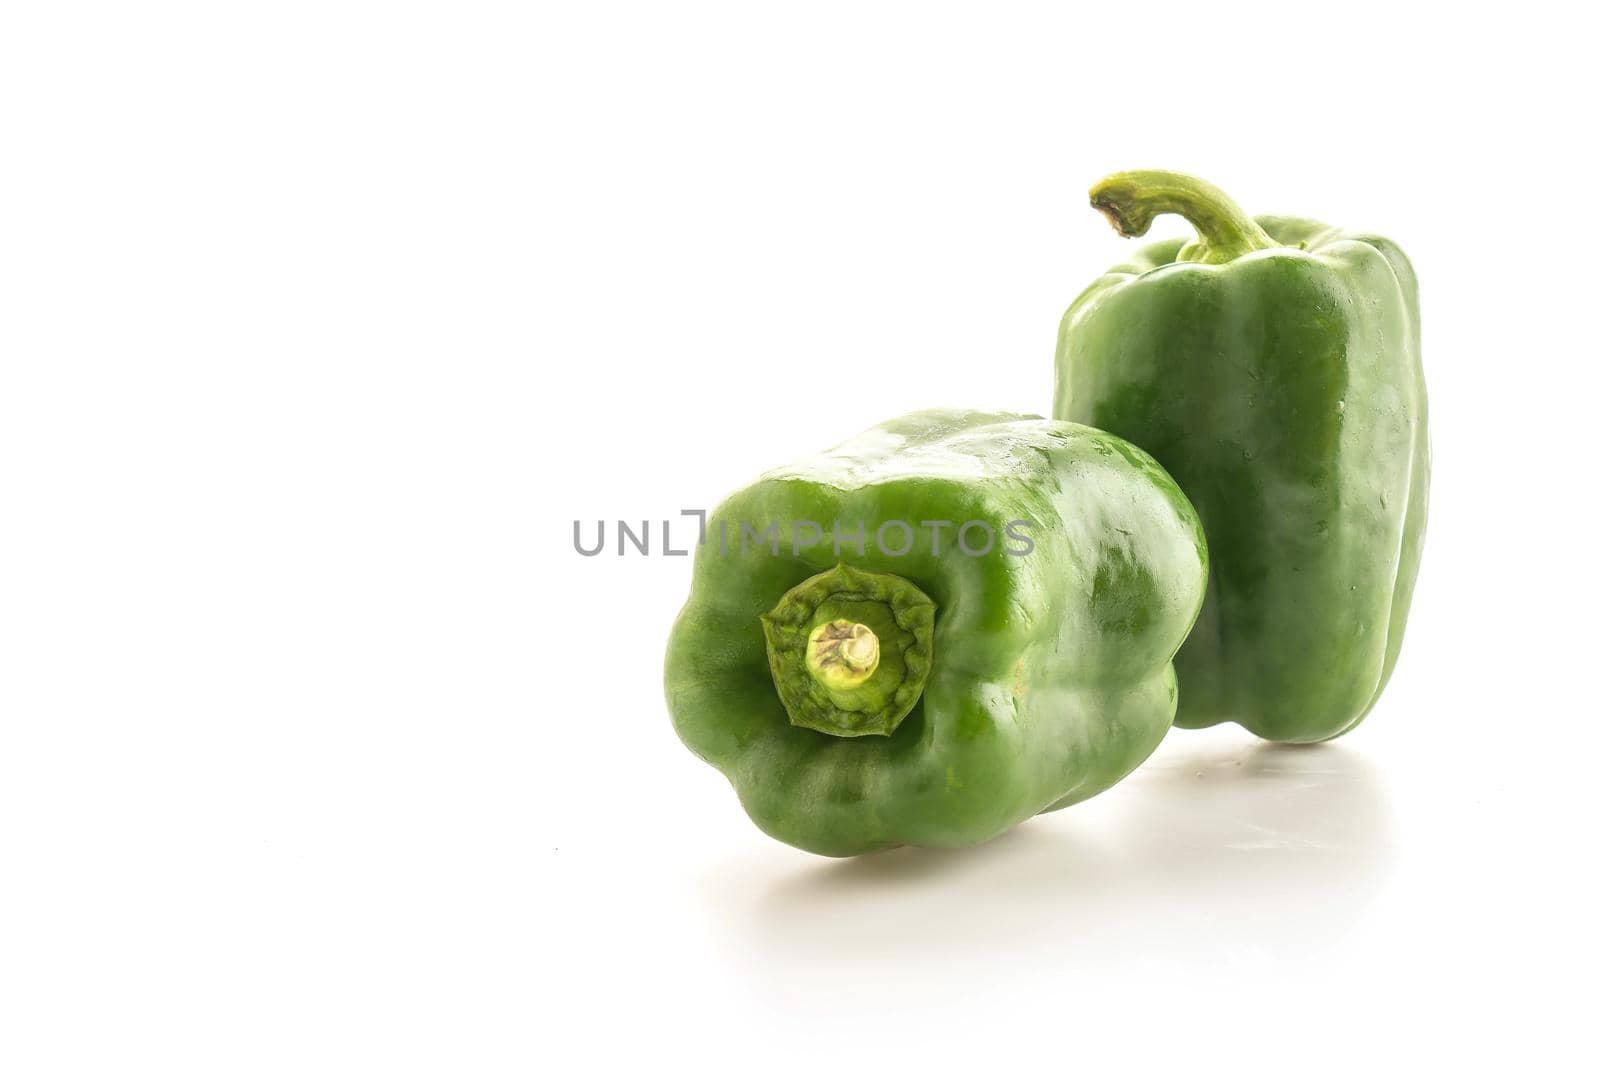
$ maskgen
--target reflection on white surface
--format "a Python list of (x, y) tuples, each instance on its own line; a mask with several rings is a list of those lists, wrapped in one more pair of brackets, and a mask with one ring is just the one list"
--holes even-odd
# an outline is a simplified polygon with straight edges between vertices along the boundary
[(707, 887), (728, 919), (733, 955), (752, 956), (752, 975), (766, 974), (773, 957), (828, 966), (833, 996), (854, 962), (864, 992), (882, 960), (904, 964), (999, 954), (1025, 963), (1029, 955), (1046, 954), (1055, 965), (1064, 960), (1161, 964), (1305, 956), (1331, 943), (1361, 914), (1391, 867), (1391, 824), (1382, 786), (1368, 761), (1339, 743), (1308, 747), (1271, 745), (1230, 729), (1174, 734), (1152, 760), (1118, 787), (1082, 806), (1036, 819), (986, 846), (960, 851), (898, 850), (853, 860), (804, 862), (763, 879), (744, 863), (723, 868)]

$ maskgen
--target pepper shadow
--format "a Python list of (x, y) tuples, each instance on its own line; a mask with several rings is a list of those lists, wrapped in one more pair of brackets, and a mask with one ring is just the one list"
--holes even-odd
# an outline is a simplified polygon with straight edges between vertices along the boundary
[(807, 968), (826, 978), (826, 1000), (836, 1004), (841, 982), (860, 981), (864, 996), (885, 979), (914, 984), (950, 960), (1005, 959), (1018, 966), (1177, 962), (1216, 963), (1247, 957), (1300, 958), (1336, 942), (1367, 908), (1393, 867), (1392, 818), (1380, 775), (1366, 759), (1346, 745), (1290, 746), (1260, 742), (1231, 727), (1175, 734), (1152, 759), (1112, 791), (1076, 807), (1029, 821), (993, 842), (967, 850), (900, 849), (844, 861), (816, 860), (769, 881), (752, 880), (747, 862), (712, 873), (706, 886), (726, 919), (730, 953), (748, 962), (752, 976), (784, 973), (784, 997), (805, 997)]

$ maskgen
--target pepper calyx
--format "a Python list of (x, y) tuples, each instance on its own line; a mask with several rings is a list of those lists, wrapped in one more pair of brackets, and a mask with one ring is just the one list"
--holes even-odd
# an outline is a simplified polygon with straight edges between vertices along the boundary
[(817, 574), (786, 592), (772, 610), (761, 617), (773, 683), (792, 725), (839, 737), (890, 736), (915, 706), (931, 674), (935, 603), (914, 584), (901, 576), (858, 570), (841, 563), (831, 570)]

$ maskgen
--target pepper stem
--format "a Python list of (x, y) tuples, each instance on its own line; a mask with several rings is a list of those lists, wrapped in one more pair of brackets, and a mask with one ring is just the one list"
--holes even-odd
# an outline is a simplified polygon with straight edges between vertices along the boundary
[(1178, 256), (1179, 261), (1212, 264), (1223, 264), (1250, 252), (1277, 247), (1277, 243), (1226, 194), (1206, 181), (1178, 173), (1156, 169), (1120, 172), (1103, 179), (1090, 190), (1090, 205), (1105, 215), (1120, 236), (1135, 237), (1146, 235), (1154, 218), (1163, 214), (1181, 214), (1197, 231), (1198, 240), (1184, 247)]
[(891, 735), (916, 706), (931, 675), (936, 604), (908, 579), (897, 575), (857, 570), (841, 563), (829, 571), (811, 576), (784, 594), (772, 610), (761, 616), (773, 685), (792, 725), (840, 738)]
[(865, 625), (844, 620), (837, 620), (817, 626), (809, 635), (806, 664), (810, 674), (830, 690), (846, 690), (858, 687), (869, 679), (878, 666), (880, 654), (880, 643), (873, 631)]

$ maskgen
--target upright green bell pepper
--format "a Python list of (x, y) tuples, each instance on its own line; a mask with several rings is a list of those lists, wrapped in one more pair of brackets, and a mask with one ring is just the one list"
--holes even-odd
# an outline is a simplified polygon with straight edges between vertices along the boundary
[(1196, 618), (1206, 583), (1206, 545), (1193, 510), (1167, 474), (1141, 450), (1098, 430), (1030, 417), (962, 411), (928, 411), (893, 420), (816, 457), (773, 471), (724, 502), (707, 521), (689, 598), (673, 629), (666, 659), (666, 692), (673, 722), (685, 745), (726, 774), (751, 818), (769, 835), (812, 852), (839, 857), (898, 845), (957, 846), (983, 841), (1036, 814), (1078, 802), (1113, 785), (1147, 757), (1170, 727), (1177, 697), (1171, 659)]
[(1395, 668), (1424, 540), (1430, 467), (1426, 393), (1420, 360), (1417, 285), (1410, 262), (1391, 241), (1300, 219), (1248, 216), (1219, 189), (1195, 179), (1162, 171), (1134, 171), (1110, 177), (1091, 190), (1091, 201), (1123, 236), (1141, 236), (1160, 213), (1178, 213), (1195, 225), (1197, 239), (1155, 242), (1090, 286), (1067, 310), (1059, 331), (1054, 415), (1099, 426), (1146, 449), (1172, 473), (1199, 511), (1211, 550), (1210, 588), (1199, 621), (1176, 661), (1182, 691), (1176, 724), (1193, 728), (1233, 719), (1265, 739), (1309, 743), (1347, 732), (1371, 710)]

